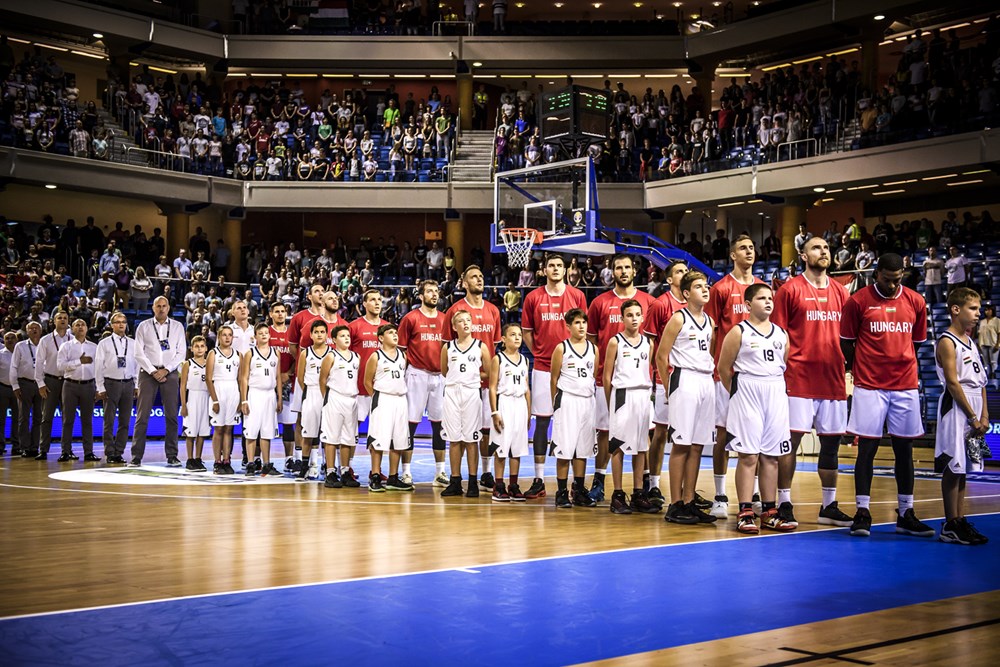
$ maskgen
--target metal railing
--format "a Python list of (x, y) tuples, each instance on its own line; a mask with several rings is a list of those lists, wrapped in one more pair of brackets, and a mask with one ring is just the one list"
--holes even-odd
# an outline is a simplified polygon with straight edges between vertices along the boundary
[(784, 159), (793, 160), (802, 157), (809, 157), (818, 155), (820, 146), (816, 138), (812, 137), (791, 142), (780, 143), (777, 148), (776, 162), (781, 162), (784, 148)]
[(447, 27), (457, 28), (457, 32), (465, 31), (465, 36), (474, 36), (475, 24), (467, 21), (435, 21), (432, 25), (432, 36), (442, 36), (445, 34), (443, 29)]
[[(134, 146), (122, 146), (121, 153), (124, 163), (136, 166), (144, 166), (151, 168), (175, 170), (175, 163), (179, 161), (181, 170), (186, 171), (190, 169), (191, 157), (172, 153)], [(145, 165), (137, 165), (130, 160), (131, 156), (136, 153), (140, 153), (145, 155)], [(183, 163), (188, 160), (188, 164)]]

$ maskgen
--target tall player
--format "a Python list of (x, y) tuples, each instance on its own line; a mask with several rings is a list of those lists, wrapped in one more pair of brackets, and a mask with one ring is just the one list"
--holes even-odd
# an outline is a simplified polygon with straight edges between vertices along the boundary
[[(380, 345), (378, 334), (380, 327), (388, 323), (380, 317), (382, 305), (382, 295), (377, 289), (367, 289), (362, 296), (364, 315), (352, 321), (348, 324), (351, 341), (350, 350), (359, 356), (359, 368), (363, 370), (359, 374), (358, 383), (357, 414), (359, 423), (370, 416), (372, 396), (365, 386), (364, 377), (369, 358), (376, 353)], [(404, 465), (403, 476), (407, 484), (413, 481), (405, 478), (410, 472), (408, 463)], [(368, 429), (370, 433), (372, 425), (369, 419)], [(342, 470), (341, 474), (350, 471), (348, 466), (348, 470)]]
[[(501, 322), (500, 313), (496, 306), (484, 300), (483, 295), (485, 282), (481, 268), (476, 265), (468, 265), (462, 275), (462, 281), (467, 293), (465, 298), (453, 304), (446, 313), (446, 318), (449, 323), (453, 322), (455, 314), (461, 310), (467, 311), (472, 319), (472, 337), (483, 343), (489, 355), (488, 361), (491, 361), (501, 340)], [(481, 393), (483, 409), (482, 420), (482, 437), (480, 441), (480, 451), (483, 469), (479, 484), (485, 490), (492, 492), (494, 484), (494, 475), (489, 471), (492, 467), (492, 457), (488, 454), (489, 430), (492, 426), (492, 420), (488, 388), (488, 377), (481, 384)], [(444, 341), (452, 340), (458, 337), (454, 327), (449, 324), (445, 332)]]
[[(398, 330), (399, 346), (407, 356), (406, 382), (407, 386), (410, 436), (412, 440), (426, 410), (432, 429), (432, 445), (435, 464), (434, 487), (447, 487), (449, 479), (445, 471), (445, 442), (441, 435), (443, 395), (443, 381), (441, 371), (441, 359), (442, 337), (449, 325), (444, 314), (437, 310), (439, 294), (438, 282), (424, 279), (418, 286), (417, 290), (420, 301), (420, 306), (406, 314), (400, 321)], [(403, 452), (403, 464), (408, 471), (412, 453), (412, 449)]]
[(587, 310), (586, 298), (582, 291), (566, 283), (565, 259), (560, 255), (553, 254), (546, 257), (544, 268), (546, 284), (531, 291), (525, 298), (522, 309), (522, 328), (524, 343), (531, 352), (534, 360), (530, 386), (542, 389), (531, 393), (531, 413), (535, 418), (535, 429), (533, 439), (534, 461), (534, 478), (531, 486), (523, 495), (528, 499), (545, 497), (544, 474), (545, 457), (548, 447), (548, 435), (553, 413), (550, 372), (553, 351), (569, 336), (569, 330), (565, 322), (565, 314), (574, 309)]
[[(722, 342), (730, 330), (749, 316), (749, 307), (744, 297), (747, 286), (764, 282), (752, 275), (752, 269), (755, 259), (755, 249), (752, 239), (746, 235), (740, 235), (730, 244), (730, 257), (734, 264), (733, 271), (712, 286), (706, 312), (716, 326), (713, 355), (717, 365), (721, 352)], [(729, 393), (723, 386), (717, 370), (714, 375), (716, 395), (716, 418), (717, 436), (713, 451), (713, 460), (715, 491), (714, 501), (710, 511), (713, 516), (724, 519), (728, 516), (728, 498), (726, 494), (726, 476), (728, 469), (729, 453), (726, 448), (726, 424), (728, 412)], [(760, 513), (759, 492), (756, 481), (753, 498), (755, 512)]]
[(271, 325), (269, 329), (270, 337), (270, 346), (279, 352), (279, 379), (282, 389), (282, 409), (278, 416), (278, 421), (281, 425), (286, 469), (290, 467), (294, 450), (295, 416), (291, 409), (291, 403), (294, 381), (293, 369), (295, 361), (290, 349), (289, 326), (286, 321), (287, 313), (285, 305), (280, 302), (276, 302), (270, 306)]
[[(665, 272), (665, 282), (669, 289), (656, 299), (643, 322), (643, 333), (651, 337), (653, 359), (657, 356), (656, 352), (664, 330), (674, 313), (687, 306), (681, 287), (682, 278), (689, 270), (687, 265), (681, 260), (673, 260), (668, 265)], [(654, 375), (655, 391), (653, 413), (654, 429), (650, 444), (647, 460), (650, 478), (648, 497), (652, 503), (662, 506), (664, 499), (659, 488), (663, 462), (665, 444), (668, 436), (668, 398), (658, 368), (654, 365)]]
[(923, 434), (919, 400), (916, 346), (925, 341), (927, 336), (926, 304), (922, 296), (901, 285), (903, 270), (902, 257), (890, 252), (879, 258), (874, 276), (875, 282), (852, 295), (845, 305), (841, 325), (841, 343), (848, 369), (854, 376), (854, 396), (847, 431), (859, 438), (858, 454), (855, 468), (855, 484), (857, 509), (850, 531), (855, 536), (870, 536), (872, 519), (869, 509), (874, 460), (887, 422), (895, 459), (895, 475), (898, 503), (896, 533), (932, 538), (936, 532), (917, 518), (913, 509), (914, 468), (912, 454), (912, 440)]
[(609, 419), (608, 404), (603, 387), (603, 370), (608, 344), (617, 334), (624, 330), (624, 326), (621, 308), (623, 303), (629, 300), (637, 300), (643, 312), (647, 312), (655, 300), (649, 293), (638, 290), (634, 285), (635, 270), (632, 258), (627, 255), (616, 255), (612, 262), (614, 281), (613, 289), (600, 295), (591, 303), (588, 313), (588, 339), (598, 347), (597, 366), (594, 373), (598, 388), (595, 395), (595, 407), (598, 449), (595, 462), (596, 468), (590, 495), (593, 500), (600, 501), (605, 498), (604, 487), (610, 459), (609, 448)]
[(822, 489), (822, 502), (818, 522), (826, 525), (851, 526), (851, 518), (840, 510), (836, 501), (839, 441), (846, 430), (848, 413), (843, 353), (840, 348), (840, 331), (841, 313), (849, 295), (845, 288), (826, 274), (832, 259), (827, 241), (817, 235), (806, 241), (801, 258), (805, 264), (804, 272), (790, 279), (776, 293), (772, 321), (789, 333), (789, 354), (785, 377), (789, 403), (791, 438), (791, 452), (778, 458), (778, 514), (788, 525), (796, 525), (791, 500), (791, 484), (795, 470), (797, 450), (804, 435), (815, 429), (820, 441), (818, 471)]

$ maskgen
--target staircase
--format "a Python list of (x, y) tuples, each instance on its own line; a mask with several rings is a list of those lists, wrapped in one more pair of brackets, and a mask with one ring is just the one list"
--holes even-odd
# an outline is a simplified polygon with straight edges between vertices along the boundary
[(147, 156), (144, 152), (135, 150), (127, 151), (128, 147), (138, 147), (127, 131), (123, 129), (115, 117), (103, 109), (98, 109), (98, 114), (105, 128), (113, 132), (113, 140), (109, 142), (110, 146), (110, 161), (137, 166), (148, 166)]
[(643, 257), (647, 259), (660, 269), (665, 269), (671, 260), (678, 259), (684, 261), (691, 269), (702, 271), (713, 283), (722, 277), (710, 267), (698, 260), (689, 253), (674, 246), (651, 234), (634, 230), (604, 227), (598, 232), (607, 242), (614, 243), (614, 252), (627, 253)]
[(450, 181), (471, 182), (488, 182), (491, 177), (491, 171), (493, 156), (494, 132), (488, 131), (464, 131), (458, 139), (454, 159), (450, 167), (451, 173)]

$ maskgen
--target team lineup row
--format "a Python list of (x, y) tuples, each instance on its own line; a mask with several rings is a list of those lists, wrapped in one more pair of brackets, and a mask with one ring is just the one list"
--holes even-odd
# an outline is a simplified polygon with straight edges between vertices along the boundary
[[(257, 443), (277, 436), (277, 423), (294, 424), (303, 459), (297, 477), (318, 476), (323, 443), (327, 461), (326, 486), (359, 486), (350, 466), (360, 419), (369, 418), (368, 445), (373, 462), (368, 490), (413, 490), (408, 468), (413, 434), (426, 409), (432, 423), (436, 476), (445, 496), (462, 494), (461, 460), (467, 458), (469, 496), (491, 487), (494, 501), (518, 501), (545, 496), (543, 472), (547, 454), (557, 458), (557, 507), (593, 506), (602, 500), (609, 462), (613, 476), (612, 513), (656, 513), (666, 504), (659, 489), (665, 444), (670, 439), (668, 522), (707, 523), (729, 516), (725, 485), (729, 452), (737, 452), (738, 531), (751, 534), (765, 527), (784, 532), (797, 527), (789, 492), (801, 435), (815, 429), (821, 442), (819, 468), (823, 497), (819, 523), (850, 526), (853, 535), (868, 535), (872, 463), (887, 422), (896, 458), (899, 533), (934, 535), (913, 513), (912, 439), (922, 434), (914, 347), (926, 338), (926, 308), (921, 297), (900, 285), (902, 262), (895, 254), (881, 257), (875, 283), (852, 296), (826, 275), (831, 253), (823, 239), (811, 239), (803, 253), (806, 270), (775, 293), (752, 276), (753, 242), (740, 236), (730, 246), (735, 270), (710, 288), (706, 278), (678, 262), (667, 269), (668, 292), (656, 300), (633, 287), (634, 266), (628, 255), (613, 258), (615, 286), (587, 306), (582, 293), (565, 283), (565, 264), (557, 254), (545, 258), (546, 285), (527, 295), (521, 324), (501, 328), (498, 309), (482, 300), (483, 276), (478, 267), (468, 266), (461, 276), (469, 295), (443, 314), (436, 310), (437, 285), (429, 281), (418, 286), (421, 303), (395, 327), (379, 320), (381, 296), (374, 290), (364, 295), (365, 316), (346, 325), (336, 315), (336, 294), (310, 290), (310, 307), (286, 322), (282, 305), (272, 308), (270, 325), (249, 325), (244, 304), (233, 306), (234, 323), (220, 330), (217, 348), (206, 355), (205, 341), (192, 339), (190, 361), (181, 325), (168, 319), (166, 302), (154, 303), (154, 318), (138, 324), (131, 360), (117, 349), (128, 344), (123, 318), (112, 318), (118, 327), (92, 354), (58, 351), (57, 368), (71, 374), (101, 358), (97, 366), (112, 366), (100, 346), (116, 346), (111, 380), (133, 380), (139, 399), (131, 462), (141, 464), (148, 412), (158, 391), (167, 414), (183, 414), (191, 469), (199, 468), (201, 444), (214, 427), (215, 473), (231, 473), (232, 426), (242, 417), (248, 452), (247, 474), (276, 474), (266, 446), (254, 465)], [(955, 398), (950, 415), (943, 400), (938, 429), (938, 459), (945, 467), (946, 542), (975, 543), (981, 538), (961, 514), (967, 434), (981, 433), (988, 419), (977, 375), (950, 382), (949, 375), (983, 365), (965, 332), (978, 318), (978, 299), (951, 305), (955, 335), (938, 344), (939, 371)], [(853, 519), (839, 510), (836, 499), (837, 447), (845, 431), (860, 438), (855, 476), (857, 511)], [(702, 447), (713, 445), (715, 500), (706, 502), (694, 492)], [(520, 457), (528, 455), (529, 425), (533, 416), (535, 477), (523, 494), (518, 485)], [(177, 465), (177, 420), (167, 420), (167, 465)], [(624, 455), (631, 455), (635, 481), (630, 499), (621, 485)], [(845, 368), (853, 374), (856, 401), (848, 418)], [(125, 433), (116, 449), (105, 444), (109, 462), (123, 462)], [(597, 471), (589, 491), (584, 484), (585, 463), (594, 455)], [(69, 411), (79, 379), (65, 375)], [(97, 377), (97, 391), (107, 407), (111, 385)], [(535, 359), (532, 371), (520, 351), (522, 338)], [(85, 322), (73, 326), (78, 345), (84, 344)], [(446, 442), (450, 443), (451, 477), (444, 475)], [(389, 452), (389, 477), (380, 476), (384, 452)], [(754, 508), (758, 475), (761, 506)], [(476, 483), (481, 455), (484, 473)]]

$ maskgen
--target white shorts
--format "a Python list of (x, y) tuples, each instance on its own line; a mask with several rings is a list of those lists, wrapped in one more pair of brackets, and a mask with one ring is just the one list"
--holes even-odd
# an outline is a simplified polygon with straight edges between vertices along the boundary
[(888, 421), (888, 434), (903, 438), (914, 438), (923, 435), (924, 431), (921, 416), (918, 390), (872, 390), (855, 386), (847, 429), (848, 433), (866, 438), (880, 439)]
[(666, 393), (664, 386), (660, 383), (655, 385), (654, 401), (652, 413), (652, 421), (654, 426), (658, 425), (665, 426), (670, 423), (668, 402), (669, 398)]
[(307, 386), (303, 391), (303, 396), (300, 411), (300, 433), (302, 437), (311, 439), (319, 437), (322, 417), (323, 400), (324, 400), (323, 394), (319, 386)]
[(728, 410), (730, 399), (730, 395), (725, 389), (721, 381), (715, 381), (715, 426), (718, 428), (726, 428), (728, 419)]
[(669, 399), (669, 419), (668, 438), (672, 444), (685, 446), (713, 444), (716, 436), (716, 430), (713, 420), (706, 417), (715, 413), (715, 385), (711, 374), (694, 371), (688, 369), (674, 368), (669, 379), (670, 394)]
[(215, 383), (216, 395), (219, 401), (219, 412), (213, 412), (211, 404), (209, 410), (210, 423), (213, 427), (232, 426), (240, 423), (240, 394), (237, 381), (222, 381)]
[(260, 438), (264, 440), (273, 440), (277, 435), (277, 411), (276, 396), (273, 390), (249, 388), (248, 393), (249, 413), (243, 417), (243, 435), (249, 440)]
[[(302, 390), (297, 380), (293, 380), (292, 384), (291, 401), (289, 407), (289, 411), (296, 414), (301, 412), (302, 398)], [(284, 423), (295, 423), (293, 422), (281, 422)]]
[(605, 432), (609, 431), (609, 413), (608, 404), (605, 398), (605, 394), (603, 386), (597, 386), (595, 392), (594, 403), (595, 425), (596, 430)]
[(528, 455), (529, 451), (528, 440), (528, 423), (530, 418), (527, 403), (523, 395), (519, 397), (498, 395), (498, 410), (503, 423), (502, 433), (491, 428), (489, 450), (490, 454), (502, 458), (517, 458)]
[(818, 436), (824, 436), (842, 435), (846, 432), (848, 412), (846, 400), (813, 399), (789, 396), (789, 418), (791, 431), (795, 433), (810, 433), (814, 428)]
[(371, 409), (372, 396), (368, 395), (364, 395), (360, 394), (357, 396), (356, 403), (357, 416), (359, 423), (369, 417)]
[(322, 411), (320, 439), (322, 443), (332, 445), (349, 445), (353, 447), (356, 443), (358, 430), (357, 407), (356, 396), (341, 394), (329, 389)]
[(576, 458), (585, 459), (596, 455), (597, 447), (596, 443), (594, 402), (592, 398), (575, 395), (559, 390), (556, 395), (555, 408), (552, 421), (552, 453), (557, 459), (568, 460)]
[(550, 385), (551, 381), (551, 373), (548, 371), (544, 371), (533, 369), (531, 376), (531, 385), (532, 390), (531, 403), (531, 415), (536, 416), (545, 417), (553, 415), (553, 409), (551, 391)]
[[(965, 443), (965, 439), (969, 430), (968, 419), (962, 410), (946, 390), (939, 401), (937, 413), (937, 428), (935, 440), (935, 472), (943, 473), (946, 468), (955, 474), (962, 475), (972, 472), (982, 472), (983, 463), (973, 464), (968, 462)], [(978, 415), (982, 413), (982, 390), (965, 390), (965, 395), (974, 412)]]
[(431, 373), (408, 365), (405, 372), (407, 391), (408, 409), (409, 413), (408, 418), (411, 423), (418, 423), (422, 421), (425, 410), (430, 421), (438, 422), (442, 420), (444, 382), (440, 373)]
[(775, 457), (791, 453), (788, 404), (785, 384), (783, 378), (771, 379), (759, 379), (737, 374), (733, 380), (733, 390), (728, 407), (726, 449), (743, 454), (760, 454)]
[(209, 415), (210, 405), (210, 398), (207, 391), (190, 391), (187, 395), (187, 405), (188, 416), (183, 418), (183, 435), (188, 438), (203, 437), (208, 437), (212, 434), (211, 423)]
[(283, 396), (282, 409), (277, 418), (279, 424), (295, 424), (297, 415), (297, 410), (293, 411), (292, 407), (294, 388), (298, 383), (292, 378), (287, 384), (287, 396), (285, 388), (283, 388)]
[(442, 418), (442, 438), (449, 443), (469, 442), (479, 442), (481, 438), (482, 408), (482, 398), (479, 388), (459, 385), (445, 386), (444, 393), (444, 406)]
[(407, 395), (395, 395), (376, 392), (372, 399), (372, 405), (368, 429), (368, 446), (375, 450), (384, 452), (389, 450), (398, 451), (409, 450), (411, 446), (407, 416)]
[(613, 453), (619, 450), (628, 456), (648, 451), (649, 441), (649, 428), (651, 408), (650, 387), (628, 389), (618, 389), (612, 388), (611, 399), (613, 407), (610, 411), (609, 420), (609, 451)]

